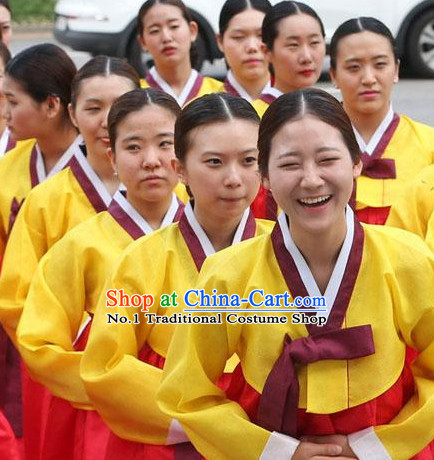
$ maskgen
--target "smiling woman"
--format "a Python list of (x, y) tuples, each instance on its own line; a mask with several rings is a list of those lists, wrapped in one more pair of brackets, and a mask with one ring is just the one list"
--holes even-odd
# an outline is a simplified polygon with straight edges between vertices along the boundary
[[(354, 178), (361, 170), (359, 149), (349, 120), (338, 101), (331, 95), (317, 89), (305, 89), (283, 95), (270, 105), (261, 122), (258, 141), (260, 169), (265, 180), (271, 186), (282, 211), (272, 232), (227, 249), (206, 259), (195, 289), (247, 298), (250, 292), (260, 286), (269, 294), (287, 292), (294, 298), (308, 294), (312, 297), (323, 294), (327, 311), (318, 315), (318, 321), (296, 319), (292, 322), (267, 324), (234, 325), (232, 318), (219, 324), (177, 325), (166, 360), (163, 378), (157, 397), (161, 410), (184, 426), (194, 446), (205, 458), (248, 460), (327, 458), (433, 459), (431, 446), (434, 435), (434, 362), (432, 358), (434, 318), (434, 256), (419, 238), (399, 229), (360, 225), (348, 204)], [(227, 360), (235, 352), (241, 360), (225, 390), (217, 387)], [(406, 344), (417, 348), (421, 354), (411, 367), (405, 360)]]

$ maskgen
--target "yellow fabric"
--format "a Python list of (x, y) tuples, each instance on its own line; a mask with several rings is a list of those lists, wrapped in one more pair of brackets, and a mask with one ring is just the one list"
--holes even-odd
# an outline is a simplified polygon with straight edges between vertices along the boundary
[(19, 350), (32, 376), (50, 390), (54, 395), (68, 400), (78, 407), (89, 407), (90, 403), (79, 375), (79, 369), (82, 353), (74, 350), (74, 342), (83, 324), (95, 310), (104, 285), (114, 263), (124, 248), (133, 241), (132, 237), (123, 229), (109, 213), (105, 211), (87, 220), (70, 231), (48, 251), (39, 263), (28, 294), (17, 332)]
[(401, 197), (392, 207), (386, 224), (392, 226), (401, 228), (412, 232), (423, 238), (433, 251), (434, 249), (434, 165), (426, 168), (412, 181), (406, 187)]
[[(386, 426), (375, 427), (375, 431), (394, 460), (404, 460), (419, 452), (434, 436), (434, 320), (434, 257), (419, 238), (401, 230), (385, 227), (365, 226), (365, 243), (361, 267), (344, 322), (344, 327), (372, 324), (376, 353), (364, 358), (346, 361), (328, 360), (299, 367), (297, 372), (300, 385), (300, 407), (314, 413), (333, 413), (371, 400), (390, 388), (402, 372), (406, 343), (420, 351), (420, 355), (414, 366), (414, 372), (418, 394), (411, 399), (393, 422)], [(220, 325), (184, 325), (177, 328), (168, 353), (163, 379), (158, 396), (161, 408), (169, 415), (179, 420), (193, 443), (204, 456), (216, 460), (259, 458), (271, 434), (250, 422), (247, 415), (239, 405), (227, 399), (214, 383), (222, 373), (227, 358), (235, 352), (239, 357), (245, 378), (252, 387), (261, 392), (268, 374), (282, 350), (285, 332), (294, 339), (308, 335), (305, 326), (296, 324), (241, 325), (224, 323)], [(238, 294), (245, 298), (252, 289), (264, 289), (265, 293), (278, 294), (288, 290), (277, 264), (270, 237), (266, 235), (226, 250), (209, 258), (204, 265), (196, 287), (210, 293), (215, 289), (219, 293)]]
[(14, 197), (19, 203), (25, 198), (32, 188), (31, 184), (30, 169), (30, 159), (31, 153), (36, 141), (32, 139), (25, 141), (19, 142), (14, 149), (10, 150), (7, 155), (0, 159), (0, 261), (4, 253), (8, 234), (11, 206)]
[(9, 238), (4, 257), (0, 279), (0, 320), (12, 340), (16, 343), (16, 329), (21, 315), (31, 282), (39, 261), (46, 252), (52, 246), (71, 228), (96, 214), (95, 210), (71, 170), (67, 168), (34, 188), (28, 195), (21, 209)]
[(400, 122), (382, 157), (395, 160), (396, 174), (396, 179), (374, 179), (364, 176), (360, 176), (357, 180), (356, 203), (356, 209), (362, 209), (366, 207), (387, 207), (392, 205), (403, 193), (404, 186), (407, 182), (415, 177), (424, 168), (434, 163), (434, 128), (422, 124), (412, 120), (404, 115), (400, 115)]
[(258, 99), (254, 101), (253, 100), (252, 104), (259, 116), (262, 118), (269, 105), (269, 104), (262, 100), (263, 99)]
[(176, 186), (174, 190), (174, 192), (177, 196), (184, 204), (188, 202), (190, 198), (187, 191), (185, 186), (183, 183), (179, 182)]
[[(203, 81), (201, 86), (196, 96), (192, 99), (187, 101), (185, 105), (193, 100), (198, 98), (207, 94), (213, 93), (220, 92), (222, 83), (218, 80), (214, 79), (210, 77), (203, 77)], [(140, 81), (140, 87), (144, 89), (149, 88), (149, 84), (143, 77)]]
[[(169, 316), (175, 313), (182, 313), (182, 308), (160, 307), (159, 302), (161, 294), (170, 294), (174, 291), (181, 292), (194, 286), (199, 275), (190, 252), (180, 232), (177, 223), (131, 244), (121, 256), (103, 290), (103, 294), (98, 305), (87, 347), (82, 360), (81, 374), (91, 401), (112, 430), (121, 437), (134, 441), (155, 444), (166, 444), (171, 418), (163, 415), (156, 405), (156, 392), (162, 376), (162, 370), (137, 359), (138, 354), (146, 342), (152, 350), (165, 357), (175, 326), (171, 324), (148, 324), (140, 308), (122, 307), (106, 307), (105, 292), (110, 289), (123, 289), (125, 294), (152, 294), (156, 301), (150, 312)], [(139, 313), (140, 324), (107, 324), (107, 313), (127, 316), (130, 321), (134, 321), (133, 313)], [(269, 221), (257, 221), (257, 234), (269, 232), (272, 226)]]

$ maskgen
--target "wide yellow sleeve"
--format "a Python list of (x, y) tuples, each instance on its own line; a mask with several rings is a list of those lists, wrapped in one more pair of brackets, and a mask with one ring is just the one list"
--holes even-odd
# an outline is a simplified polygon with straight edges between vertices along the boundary
[(400, 412), (389, 424), (375, 427), (375, 432), (394, 460), (406, 460), (415, 455), (434, 439), (434, 287), (434, 257), (426, 246), (419, 238), (407, 234), (400, 237), (407, 240), (408, 244), (396, 247), (400, 250), (391, 255), (396, 269), (385, 280), (391, 287), (395, 308), (395, 321), (404, 340), (407, 344), (419, 351), (419, 355), (412, 367), (415, 383), (416, 393), (405, 405)]
[(31, 190), (30, 166), (29, 168), (31, 152), (35, 143), (35, 139), (18, 142), (14, 149), (10, 150), (4, 157), (0, 158), (0, 264), (4, 253), (8, 236), (11, 214), (12, 202), (16, 200), (15, 206), (20, 204)]
[(0, 321), (13, 342), (16, 344), (16, 331), (28, 292), (32, 278), (36, 270), (38, 262), (45, 253), (47, 248), (45, 236), (33, 225), (31, 218), (31, 208), (26, 200), (18, 215), (7, 244), (3, 261), (0, 279)]
[(90, 283), (103, 286), (98, 272), (94, 274), (91, 270), (98, 271), (95, 259), (98, 255), (91, 251), (79, 252), (79, 246), (69, 234), (54, 245), (41, 260), (31, 284), (17, 332), (19, 350), (33, 378), (47, 387), (54, 395), (70, 401), (78, 407), (90, 407), (90, 403), (79, 374), (79, 369), (82, 352), (74, 351), (74, 342), (83, 324), (90, 318), (86, 310), (86, 303), (92, 301), (87, 294), (89, 290), (86, 285)]
[(393, 204), (387, 221), (387, 225), (398, 227), (416, 234), (423, 239), (427, 238), (428, 222), (434, 213), (434, 166), (430, 166), (424, 170), (417, 178), (407, 185), (403, 194), (397, 202)]
[(0, 279), (0, 320), (12, 340), (16, 343), (16, 330), (28, 291), (38, 263), (47, 250), (63, 237), (68, 230), (97, 213), (71, 171), (66, 168), (33, 189), (29, 194), (19, 212), (7, 244)]
[[(157, 396), (161, 409), (175, 419), (179, 421), (198, 451), (207, 458), (215, 460), (248, 460), (260, 458), (271, 436), (270, 432), (251, 422), (248, 416), (239, 404), (229, 399), (215, 384), (223, 373), (228, 358), (238, 350), (242, 326), (227, 324), (224, 316), (221, 324), (198, 324), (177, 326), (169, 350), (164, 370), (163, 380)], [(225, 283), (218, 281), (218, 274), (225, 267), (220, 264), (213, 268), (209, 274), (211, 256), (204, 262), (197, 289), (204, 289), (206, 293), (211, 293), (214, 288), (220, 293), (229, 293)], [(234, 288), (231, 293), (243, 291)]]
[(434, 253), (434, 213), (429, 220), (428, 223), (426, 238), (426, 240), (425, 240), (427, 244)]
[[(171, 418), (163, 414), (159, 409), (156, 402), (156, 392), (161, 380), (162, 370), (139, 360), (138, 355), (150, 332), (152, 325), (148, 324), (140, 308), (122, 307), (106, 307), (106, 292), (110, 289), (122, 289), (127, 295), (164, 292), (165, 257), (164, 242), (155, 234), (136, 241), (122, 254), (103, 290), (94, 318), (88, 344), (82, 360), (81, 375), (90, 398), (94, 406), (108, 425), (117, 435), (132, 441), (155, 444), (166, 444), (171, 422)], [(107, 324), (108, 318), (107, 314), (124, 316), (128, 319), (126, 324), (112, 322)], [(152, 237), (150, 248), (144, 250), (144, 240)], [(158, 301), (149, 309), (149, 313), (157, 313)], [(138, 324), (134, 324), (137, 319), (134, 314), (138, 315)]]

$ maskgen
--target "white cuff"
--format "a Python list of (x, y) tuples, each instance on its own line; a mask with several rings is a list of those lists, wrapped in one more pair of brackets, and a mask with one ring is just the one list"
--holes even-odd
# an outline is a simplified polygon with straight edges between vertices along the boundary
[(286, 435), (276, 432), (272, 432), (264, 449), (259, 459), (260, 460), (286, 460), (291, 458), (295, 452), (297, 448), (301, 441)]
[(169, 429), (169, 431), (166, 442), (166, 445), (178, 444), (181, 443), (188, 442), (190, 441), (186, 434), (185, 433), (180, 423), (176, 419), (172, 419)]
[(373, 428), (371, 427), (348, 435), (348, 441), (351, 448), (360, 460), (392, 460), (390, 455), (376, 434)]

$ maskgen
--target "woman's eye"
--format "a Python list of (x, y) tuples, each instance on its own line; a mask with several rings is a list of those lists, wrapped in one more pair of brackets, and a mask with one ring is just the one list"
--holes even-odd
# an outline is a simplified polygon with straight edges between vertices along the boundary
[(294, 163), (290, 162), (292, 163), (284, 163), (280, 165), (279, 166), (280, 169), (291, 170), (297, 169), (299, 166), (299, 164), (298, 163)]
[(330, 164), (337, 160), (339, 158), (333, 157), (326, 157), (328, 158), (324, 158), (319, 161), (321, 165), (322, 164)]
[(249, 156), (244, 159), (244, 162), (249, 165), (252, 164), (256, 164), (257, 162), (257, 158), (253, 156)]
[(213, 166), (218, 165), (222, 164), (221, 163), (221, 160), (217, 158), (211, 158), (206, 160), (206, 163)]
[(165, 140), (167, 141), (163, 141), (160, 143), (160, 147), (164, 148), (171, 147), (175, 144), (174, 143), (173, 141)]

